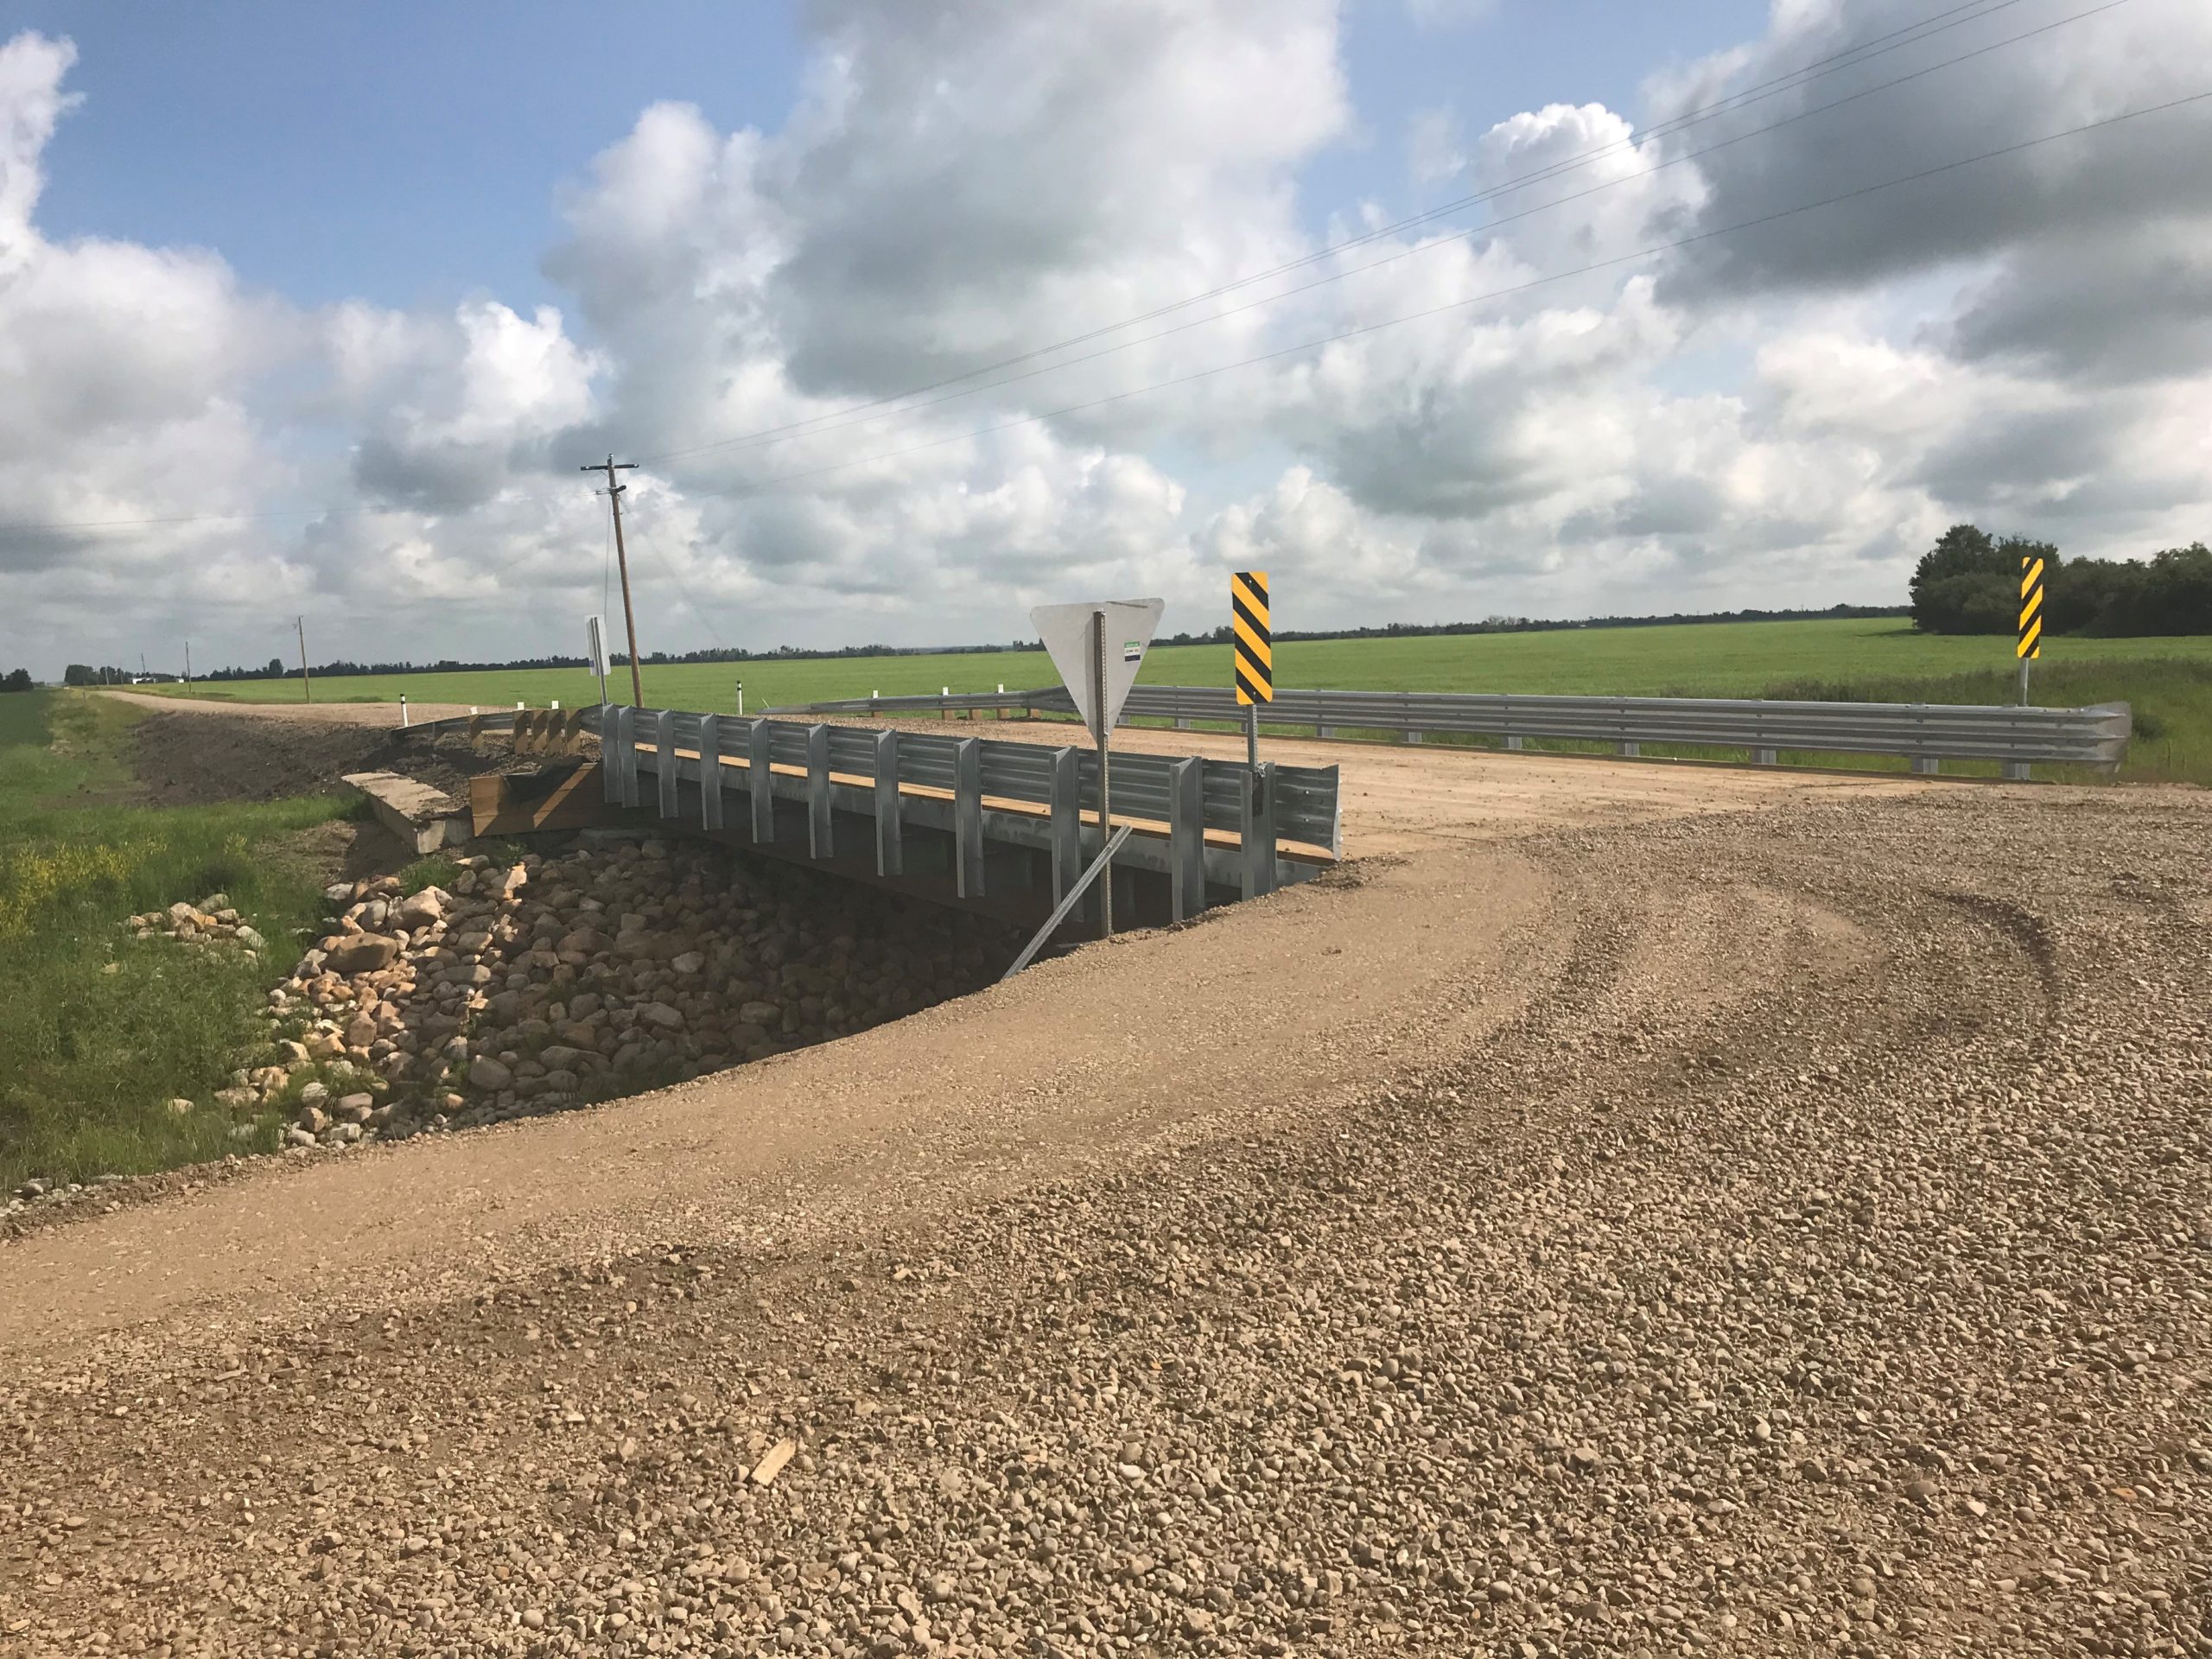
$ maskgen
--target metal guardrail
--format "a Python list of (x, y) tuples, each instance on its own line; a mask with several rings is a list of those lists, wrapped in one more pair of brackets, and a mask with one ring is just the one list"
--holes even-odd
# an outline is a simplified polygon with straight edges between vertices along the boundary
[[(675, 746), (696, 749), (704, 733), (719, 757), (750, 758), (757, 731), (764, 731), (769, 764), (805, 768), (813, 763), (815, 733), (822, 733), (830, 771), (878, 781), (886, 752), (880, 739), (895, 734), (895, 782), (955, 792), (961, 785), (963, 760), (971, 743), (975, 780), (983, 794), (1047, 808), (1071, 785), (1083, 810), (1095, 810), (1098, 789), (1096, 754), (1088, 749), (1052, 748), (1035, 743), (803, 724), (797, 721), (609, 707), (618, 723), (628, 721), (635, 741), (652, 744), (664, 713), (672, 719)], [(1341, 852), (1341, 823), (1337, 768), (1268, 764), (1276, 839)], [(1122, 752), (1113, 758), (1113, 803), (1116, 815), (1167, 823), (1180, 758)], [(1243, 762), (1190, 757), (1195, 766), (1203, 829), (1241, 835), (1254, 774)]]
[[(755, 841), (777, 840), (776, 801), (804, 803), (810, 856), (827, 857), (839, 841), (832, 810), (872, 816), (879, 874), (899, 873), (902, 823), (952, 831), (960, 894), (982, 894), (986, 815), (995, 815), (996, 830), (1052, 850), (1056, 882), (1074, 880), (1104, 831), (1096, 823), (1100, 777), (1095, 752), (1032, 743), (610, 705), (564, 712), (498, 710), (406, 728), (424, 737), (513, 731), (518, 744), (588, 732), (598, 734), (607, 800), (627, 806), (657, 806), (662, 817), (679, 817), (682, 784), (698, 791), (690, 807), (705, 830), (749, 828)], [(1283, 861), (1342, 855), (1338, 768), (1264, 764), (1255, 772), (1241, 761), (1127, 753), (1114, 757), (1113, 805), (1116, 822), (1141, 821), (1154, 839), (1138, 858), (1170, 874), (1178, 918), (1203, 907), (1207, 879), (1262, 893), (1312, 870), (1286, 871)], [(1208, 833), (1236, 844), (1208, 846)]]
[[(2125, 702), (2077, 709), (1967, 705), (1280, 690), (1261, 715), (1262, 726), (1305, 728), (1327, 738), (1344, 731), (1382, 732), (1414, 742), (1432, 733), (1491, 736), (1517, 750), (1529, 740), (1605, 741), (1633, 755), (1644, 744), (1745, 749), (1756, 764), (1776, 765), (1780, 751), (1897, 755), (1911, 758), (1917, 772), (1934, 773), (1944, 760), (1999, 760), (2017, 777), (2033, 763), (2115, 766), (2125, 758), (2133, 718)], [(974, 712), (1070, 713), (1073, 706), (1064, 689), (1052, 688), (1020, 693), (845, 700), (786, 711), (884, 715)], [(1124, 705), (1122, 719), (1241, 723), (1245, 715), (1229, 688), (1138, 686)]]
[[(1097, 756), (1088, 749), (1055, 749), (1034, 743), (901, 733), (897, 750), (897, 782), (948, 791), (957, 789), (963, 744), (976, 742), (977, 778), (983, 793), (1029, 804), (1049, 806), (1069, 765), (1084, 810), (1096, 810)], [(601, 734), (607, 718), (632, 722), (633, 741), (652, 745), (662, 713), (672, 716), (677, 747), (696, 749), (705, 720), (712, 717), (718, 756), (748, 757), (755, 727), (766, 729), (771, 766), (805, 766), (810, 763), (811, 731), (825, 732), (831, 771), (876, 779), (880, 730), (810, 725), (790, 720), (697, 714), (607, 705), (568, 711), (569, 728)], [(1276, 839), (1342, 854), (1338, 768), (1268, 764)], [(1178, 757), (1121, 752), (1114, 759), (1114, 805), (1116, 815), (1166, 823)], [(1251, 770), (1243, 762), (1192, 757), (1197, 766), (1204, 829), (1241, 834), (1243, 804), (1251, 793)], [(412, 734), (436, 736), (467, 732), (505, 732), (546, 719), (544, 711), (495, 710), (406, 728)], [(1073, 710), (1062, 691), (1061, 709)]]

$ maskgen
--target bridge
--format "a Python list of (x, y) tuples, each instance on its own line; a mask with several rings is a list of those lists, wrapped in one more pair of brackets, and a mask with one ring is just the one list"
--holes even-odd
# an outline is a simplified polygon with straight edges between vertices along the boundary
[(556, 784), (518, 798), (514, 779), (481, 779), (486, 798), (472, 804), (475, 833), (576, 827), (618, 813), (843, 877), (1037, 927), (1073, 897), (1078, 920), (1100, 908), (1076, 890), (1112, 832), (1126, 831), (1111, 860), (1114, 913), (1134, 925), (1184, 922), (1207, 908), (1313, 879), (1343, 855), (1338, 767), (1134, 752), (1110, 759), (1110, 823), (1101, 816), (1102, 757), (1086, 747), (605, 704), (569, 711), (505, 711), (411, 728), (421, 734), (511, 732), (518, 752), (566, 753), (598, 740), (598, 813), (576, 768)]

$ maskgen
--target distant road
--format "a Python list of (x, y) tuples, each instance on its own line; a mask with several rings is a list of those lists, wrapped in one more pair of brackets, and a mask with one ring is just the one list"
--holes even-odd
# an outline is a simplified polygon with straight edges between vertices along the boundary
[[(252, 702), (195, 698), (102, 688), (102, 695), (143, 708), (165, 713), (201, 713), (320, 721), (323, 722), (397, 728), (402, 724), (402, 709), (396, 703), (327, 702), (313, 703)], [(418, 723), (467, 715), (472, 711), (467, 704), (410, 703), (405, 712), (410, 722)]]

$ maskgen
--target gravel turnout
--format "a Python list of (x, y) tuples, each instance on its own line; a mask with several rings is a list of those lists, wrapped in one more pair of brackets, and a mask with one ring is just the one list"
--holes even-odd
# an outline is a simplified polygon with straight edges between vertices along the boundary
[[(2198, 1655), (2212, 1650), (2212, 904), (2208, 802), (2189, 792), (1939, 788), (1426, 849), (1173, 931), (1080, 953), (1002, 988), (647, 1101), (284, 1167), (205, 1193), (191, 1234), (214, 1239), (287, 1200), (324, 1236), (437, 1179), (436, 1159), (512, 1148), (512, 1189), (469, 1166), (466, 1232), (326, 1260), (306, 1238), (294, 1272), (166, 1288), (104, 1324), (85, 1312), (160, 1221), (156, 1204), (0, 1247), (0, 1651), (40, 1656), (1098, 1655)], [(845, 1110), (833, 1077), (883, 1106), (766, 1170), (740, 1204), (697, 1166), (738, 1157), (715, 1126), (771, 1099), (786, 1112)], [(1013, 1052), (1039, 1021), (1063, 1033), (1057, 1065), (976, 1053), (941, 1120), (899, 1103), (927, 1056), (995, 1029)], [(590, 1162), (588, 1132), (624, 1113), (697, 1149), (654, 1178)], [(611, 1183), (621, 1202), (563, 1231), (524, 1192), (556, 1179), (579, 1206)], [(1153, 998), (1187, 1012), (1130, 1037), (1116, 1022)], [(1262, 1023), (1286, 996), (1312, 1001), (1300, 1027)]]

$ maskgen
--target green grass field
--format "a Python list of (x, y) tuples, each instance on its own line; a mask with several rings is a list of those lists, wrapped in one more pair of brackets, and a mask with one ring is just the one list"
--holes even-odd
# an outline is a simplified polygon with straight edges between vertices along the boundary
[[(1633, 695), (1762, 696), (1789, 683), (1918, 681), (2012, 671), (2009, 639), (1916, 634), (1899, 619), (1717, 624), (1396, 639), (1287, 642), (1277, 648), (1277, 683), (1303, 688)], [(651, 705), (731, 713), (741, 678), (748, 709), (830, 698), (1033, 687), (1055, 683), (1044, 652), (1007, 652), (649, 666), (644, 671), (645, 698)], [(412, 674), (325, 679), (315, 684), (317, 700), (474, 703), (486, 707), (594, 702), (595, 680), (580, 669)], [(2058, 639), (2050, 641), (2038, 672), (2091, 664), (2172, 659), (2212, 665), (2212, 637), (2147, 639)], [(1228, 684), (1227, 646), (1160, 647), (1148, 655), (1140, 677), (1148, 683)], [(196, 686), (192, 695), (246, 701), (298, 701), (300, 683), (290, 679)], [(618, 700), (627, 701), (628, 672), (619, 670), (612, 681)], [(182, 696), (182, 687), (149, 688)]]
[[(1287, 642), (1277, 648), (1277, 683), (1303, 688), (1660, 696), (1777, 696), (2009, 703), (2017, 693), (2009, 639), (1920, 635), (1897, 618), (1715, 624), (1390, 639)], [(2212, 782), (2212, 636), (2169, 639), (2052, 639), (2035, 671), (2036, 701), (2056, 705), (2126, 701), (2135, 709), (2139, 737), (2122, 779)], [(1056, 678), (1043, 652), (1008, 652), (651, 666), (644, 673), (648, 703), (704, 711), (733, 712), (742, 678), (747, 710), (840, 697), (1034, 688)], [(592, 702), (596, 683), (582, 669), (346, 677), (318, 683), (320, 700), (462, 703), (488, 708)], [(1150, 683), (1227, 684), (1230, 668), (1227, 646), (1161, 647), (1148, 654), (1140, 678)], [(297, 701), (297, 680), (195, 688), (195, 694), (246, 701)], [(614, 677), (617, 699), (627, 700), (627, 671)]]
[[(63, 1181), (162, 1169), (236, 1151), (229, 1116), (210, 1103), (249, 1043), (267, 1033), (257, 1016), (266, 989), (290, 964), (295, 930), (317, 919), (321, 899), (310, 872), (269, 851), (295, 832), (340, 815), (342, 804), (321, 796), (269, 804), (155, 809), (128, 805), (130, 733), (138, 712), (102, 698), (64, 692), (0, 695), (0, 984), (7, 987), (7, 1017), (0, 1022), (0, 1193), (33, 1176)], [(119, 925), (130, 914), (225, 891), (271, 943), (270, 960), (192, 954), (167, 938), (140, 944)], [(195, 1100), (194, 1112), (174, 1116), (165, 1103), (173, 1096)], [(252, 1144), (274, 1145), (274, 1124), (262, 1124)]]

